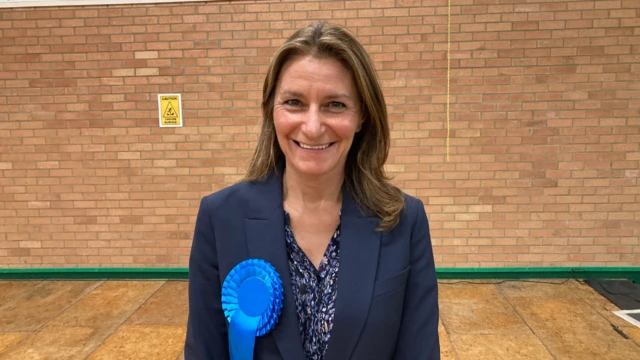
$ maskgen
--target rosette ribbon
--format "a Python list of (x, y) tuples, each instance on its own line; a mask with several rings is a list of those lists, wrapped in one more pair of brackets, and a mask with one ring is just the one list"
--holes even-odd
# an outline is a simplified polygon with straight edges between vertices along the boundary
[(250, 259), (242, 262), (235, 266), (224, 280), (222, 288), (222, 307), (229, 326), (228, 332), (230, 360), (253, 360), (255, 338), (269, 332), (277, 324), (283, 303), (283, 291), (282, 282), (279, 275), (273, 266), (264, 260)]

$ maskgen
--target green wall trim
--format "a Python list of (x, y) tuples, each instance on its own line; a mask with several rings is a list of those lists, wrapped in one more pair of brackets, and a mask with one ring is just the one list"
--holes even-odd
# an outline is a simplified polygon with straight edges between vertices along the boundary
[(506, 267), (504, 268), (444, 268), (436, 270), (438, 279), (442, 280), (449, 279), (494, 279), (498, 280), (511, 279), (564, 279), (568, 278), (583, 279), (627, 279), (640, 284), (640, 267)]
[(29, 268), (25, 269), (9, 268), (5, 269), (0, 269), (0, 280), (71, 280), (92, 279), (101, 280), (124, 279), (138, 280), (171, 279), (188, 279), (188, 268)]
[[(568, 278), (585, 279), (597, 278), (616, 279), (627, 279), (640, 284), (640, 267), (513, 267), (497, 268), (436, 268), (438, 280), (455, 279), (494, 279), (498, 280), (509, 279), (564, 279)], [(188, 279), (188, 268), (29, 268), (25, 269), (11, 268), (0, 269), (0, 280), (69, 280), (90, 279), (101, 280), (124, 279), (143, 280), (166, 279)]]

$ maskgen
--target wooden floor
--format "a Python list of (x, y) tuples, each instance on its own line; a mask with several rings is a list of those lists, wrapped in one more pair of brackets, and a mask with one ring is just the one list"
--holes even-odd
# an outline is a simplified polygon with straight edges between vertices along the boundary
[[(90, 360), (172, 360), (181, 359), (187, 313), (187, 281), (1, 281), (0, 286), (0, 360), (20, 359), (29, 360), (85, 359)], [(587, 286), (573, 280), (559, 284), (544, 284), (528, 282), (506, 282), (498, 284), (486, 284), (444, 281), (440, 282), (441, 334), (442, 360), (504, 359), (509, 360), (530, 359), (623, 360), (640, 359), (640, 330), (611, 313), (618, 309)], [(620, 333), (613, 329), (618, 326)]]

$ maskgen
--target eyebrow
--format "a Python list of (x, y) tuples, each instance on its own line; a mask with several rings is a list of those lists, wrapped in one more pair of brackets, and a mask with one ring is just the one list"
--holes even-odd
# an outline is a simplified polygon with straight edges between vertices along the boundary
[[(298, 98), (302, 98), (305, 96), (301, 93), (293, 90), (284, 90), (277, 95), (282, 96), (289, 96)], [(333, 93), (326, 96), (325, 99), (329, 99), (329, 100), (345, 98), (347, 99), (351, 99), (352, 98), (348, 95), (343, 93)]]

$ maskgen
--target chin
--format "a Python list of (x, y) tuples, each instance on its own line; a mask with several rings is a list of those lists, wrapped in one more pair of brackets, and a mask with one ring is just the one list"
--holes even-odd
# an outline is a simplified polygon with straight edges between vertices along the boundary
[(288, 164), (297, 172), (301, 175), (312, 176), (322, 176), (330, 173), (335, 170), (335, 166), (330, 166), (327, 164), (318, 164), (301, 162), (293, 162)]

